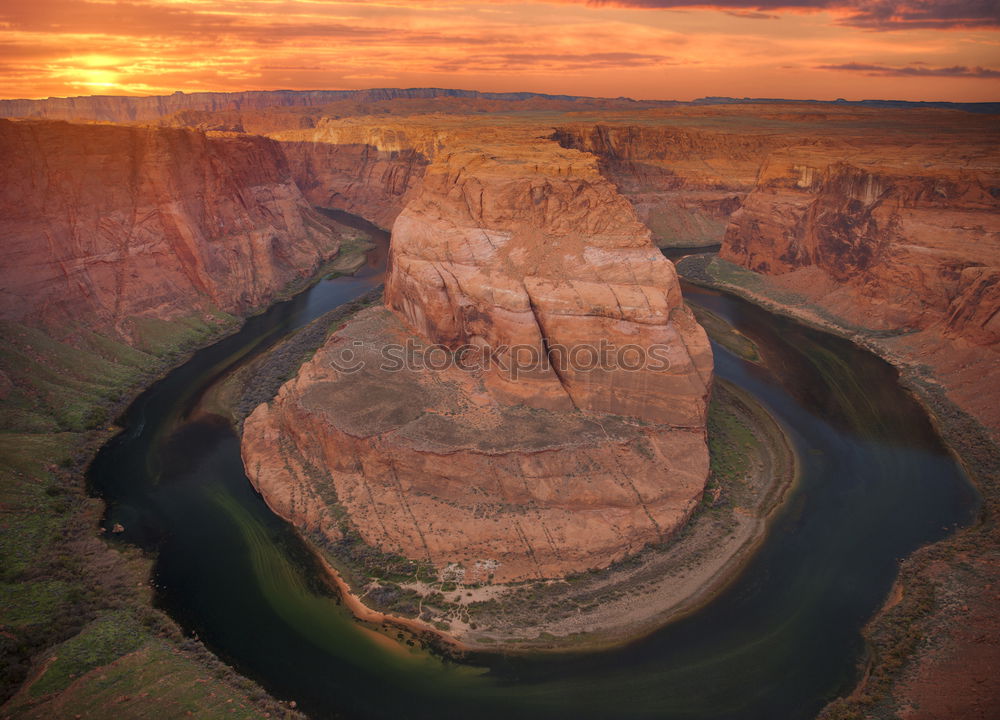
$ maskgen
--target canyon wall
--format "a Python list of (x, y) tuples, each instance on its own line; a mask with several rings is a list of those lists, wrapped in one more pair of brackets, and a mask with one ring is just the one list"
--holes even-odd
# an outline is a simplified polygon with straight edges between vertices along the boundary
[(422, 137), (404, 126), (392, 127), (366, 124), (362, 121), (347, 123), (321, 118), (314, 128), (275, 131), (269, 135), (280, 142), (296, 183), (312, 204), (346, 211), (365, 218), (384, 229), (389, 229), (419, 183), (434, 149), (433, 137)]
[[(250, 478), (276, 512), (334, 545), (353, 531), (375, 548), (432, 564), (442, 579), (499, 582), (555, 577), (608, 564), (676, 532), (697, 505), (708, 473), (705, 422), (713, 359), (706, 336), (683, 303), (673, 266), (657, 251), (630, 205), (599, 172), (595, 158), (538, 138), (535, 130), (481, 128), (474, 137), (457, 127), (422, 135), (411, 129), (430, 165), (394, 224), (386, 300), (389, 310), (372, 311), (341, 328), (271, 403), (260, 406), (244, 424), (243, 457)], [(564, 347), (601, 348), (616, 348), (661, 349), (640, 367), (589, 366), (557, 357)], [(434, 349), (440, 365), (386, 367), (387, 350), (413, 343)], [(348, 356), (364, 366), (352, 372), (341, 363)]]
[(288, 283), (312, 273), (319, 263), (333, 256), (339, 247), (339, 234), (314, 212), (296, 186), (277, 142), (252, 136), (212, 137), (190, 130), (71, 124), (51, 121), (0, 121), (0, 153), (6, 158), (0, 173), (0, 230), (5, 240), (5, 260), (0, 270), (0, 318), (53, 329), (93, 329), (129, 339), (134, 318), (147, 317), (168, 320), (211, 309), (240, 314), (267, 303)]
[(918, 365), (930, 370), (953, 402), (986, 426), (994, 438), (1000, 438), (1000, 407), (995, 390), (1000, 360), (1000, 159), (998, 134), (956, 116), (954, 137), (933, 128), (921, 136), (887, 145), (855, 142), (848, 146), (821, 148), (793, 147), (773, 154), (761, 171), (759, 180), (728, 228), (721, 257), (767, 275), (772, 286), (836, 318), (838, 323), (878, 337), (883, 349), (903, 365)]
[(742, 133), (703, 128), (656, 124), (630, 125), (596, 123), (583, 125), (560, 125), (553, 136), (562, 146), (592, 153), (598, 157), (601, 171), (634, 206), (639, 217), (651, 230), (655, 241), (662, 246), (697, 246), (721, 243), (730, 216), (741, 204), (744, 197), (754, 186), (757, 172), (769, 153), (784, 142), (783, 138), (751, 128)]
[[(831, 289), (828, 304), (842, 314), (879, 329), (918, 330), (937, 324), (948, 332), (984, 346), (1000, 341), (1000, 174), (997, 157), (936, 157), (921, 156), (919, 167), (896, 148), (873, 148), (864, 156), (803, 148), (773, 153), (761, 171), (756, 187), (733, 217), (721, 256), (758, 272), (782, 276), (808, 267), (819, 271), (831, 281), (822, 285)], [(800, 284), (807, 286), (812, 282), (804, 277)]]

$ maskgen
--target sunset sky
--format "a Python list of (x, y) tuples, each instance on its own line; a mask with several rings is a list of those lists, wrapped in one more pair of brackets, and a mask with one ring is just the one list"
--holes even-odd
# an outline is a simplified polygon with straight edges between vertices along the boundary
[(0, 98), (101, 94), (160, 94), (181, 91), (276, 89), (341, 89), (425, 86), (686, 100), (708, 95), (834, 99), (882, 98), (967, 101), (1000, 100), (1000, 0), (722, 0), (713, 4), (689, 0), (552, 0), (548, 2), (379, 1), (267, 0), (0, 0)]

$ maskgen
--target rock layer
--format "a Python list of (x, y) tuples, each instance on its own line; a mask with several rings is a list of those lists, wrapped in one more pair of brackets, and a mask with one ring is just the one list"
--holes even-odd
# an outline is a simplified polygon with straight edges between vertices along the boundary
[(320, 120), (313, 129), (277, 131), (270, 136), (280, 141), (297, 185), (314, 205), (342, 210), (364, 217), (382, 228), (389, 229), (421, 180), (433, 148), (415, 138), (404, 128), (385, 128)]
[(753, 187), (757, 172), (770, 151), (781, 144), (782, 138), (749, 129), (745, 132), (725, 132), (708, 128), (667, 126), (652, 124), (599, 124), (561, 125), (552, 136), (564, 146), (592, 153), (598, 156), (601, 170), (633, 204), (640, 219), (651, 229), (655, 241), (664, 246), (699, 246), (721, 243), (729, 217), (741, 204), (743, 198)]
[[(501, 147), (502, 161), (478, 151), (448, 152), (429, 168), (420, 192), (397, 219), (393, 231), (392, 267), (386, 285), (386, 300), (419, 335), (451, 347), (509, 348), (486, 376), (489, 388), (503, 398), (537, 407), (626, 415), (675, 426), (702, 427), (712, 362), (705, 335), (684, 306), (673, 266), (651, 245), (648, 230), (638, 222), (631, 207), (599, 173), (591, 157), (545, 145)], [(626, 345), (640, 349), (642, 366), (632, 371), (618, 367), (634, 359), (618, 356)], [(604, 342), (610, 353), (606, 368), (589, 368), (590, 361)], [(502, 366), (524, 361), (533, 366), (516, 377)], [(663, 362), (650, 354), (659, 347)]]
[(0, 271), (0, 318), (53, 328), (88, 328), (129, 336), (129, 321), (140, 316), (167, 320), (200, 311), (219, 310), (240, 314), (264, 304), (292, 280), (307, 275), (339, 249), (339, 237), (311, 208), (294, 183), (278, 143), (259, 137), (213, 137), (187, 130), (67, 124), (59, 121), (0, 121), (0, 153), (6, 159), (0, 171), (0, 231), (5, 241), (5, 261)]
[(915, 167), (894, 148), (870, 148), (863, 158), (829, 150), (793, 149), (772, 155), (762, 170), (756, 186), (729, 227), (722, 256), (759, 272), (780, 275), (811, 267), (823, 272), (833, 283), (828, 305), (863, 324), (882, 328), (919, 330), (938, 324), (948, 332), (981, 345), (993, 345), (1000, 340), (1000, 159), (995, 153), (978, 158), (934, 157), (930, 167)]

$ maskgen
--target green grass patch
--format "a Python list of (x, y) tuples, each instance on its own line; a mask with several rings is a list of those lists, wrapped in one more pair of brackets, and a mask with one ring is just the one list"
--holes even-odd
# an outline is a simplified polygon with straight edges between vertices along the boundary
[(30, 583), (0, 583), (0, 622), (4, 627), (23, 628), (47, 623), (53, 620), (66, 605), (69, 592), (69, 584), (56, 580), (44, 580)]
[(218, 311), (209, 311), (171, 320), (165, 320), (149, 317), (135, 317), (128, 319), (138, 347), (144, 351), (159, 357), (167, 357), (185, 352), (203, 344), (225, 327), (235, 328), (239, 321), (234, 316)]
[(126, 610), (108, 614), (90, 623), (78, 634), (54, 648), (52, 654), (53, 660), (42, 674), (30, 687), (29, 696), (36, 697), (62, 691), (77, 677), (93, 669), (110, 663), (126, 654), (139, 648), (148, 638), (146, 631), (133, 614)]

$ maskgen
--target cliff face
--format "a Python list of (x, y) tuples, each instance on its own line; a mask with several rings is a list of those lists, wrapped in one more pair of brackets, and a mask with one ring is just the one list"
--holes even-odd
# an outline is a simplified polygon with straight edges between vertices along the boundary
[[(789, 286), (814, 294), (826, 287), (826, 304), (866, 327), (919, 330), (934, 326), (979, 345), (992, 345), (1000, 341), (1000, 176), (996, 157), (935, 158), (929, 167), (917, 167), (896, 148), (872, 148), (864, 161), (812, 149), (792, 149), (772, 155), (762, 170), (756, 186), (732, 220), (721, 256), (764, 274), (786, 275)], [(828, 281), (815, 283), (816, 271)]]
[(339, 249), (338, 236), (317, 217), (296, 187), (278, 143), (259, 137), (209, 137), (194, 131), (71, 124), (45, 121), (0, 122), (0, 152), (6, 159), (0, 171), (0, 232), (5, 240), (5, 261), (0, 269), (0, 318), (53, 328), (89, 328), (129, 337), (131, 320), (140, 316), (166, 320), (213, 308), (238, 314), (267, 302), (290, 281), (308, 274)]
[(346, 211), (363, 217), (381, 227), (389, 229), (419, 183), (428, 163), (426, 152), (433, 152), (418, 138), (411, 138), (404, 127), (398, 129), (354, 124), (348, 125), (321, 119), (314, 128), (275, 132), (270, 135), (280, 142), (297, 184), (312, 204)]
[[(386, 300), (418, 334), (454, 349), (464, 346), (524, 348), (523, 354), (552, 361), (513, 380), (500, 368), (486, 376), (489, 387), (500, 397), (538, 407), (628, 415), (677, 426), (702, 427), (712, 359), (703, 332), (683, 305), (673, 265), (652, 246), (648, 231), (587, 155), (528, 142), (492, 152), (458, 151), (445, 154), (429, 168), (419, 193), (396, 220), (393, 231), (393, 262), (386, 286)], [(615, 347), (663, 348), (667, 370), (582, 370), (569, 360), (574, 348), (597, 348), (603, 339)]]
[[(472, 138), (458, 129), (421, 140), (422, 154), (433, 157), (421, 183), (394, 223), (385, 310), (372, 312), (340, 329), (270, 404), (259, 407), (244, 424), (243, 458), (248, 474), (274, 509), (297, 525), (335, 541), (349, 528), (375, 547), (434, 564), (442, 578), (500, 582), (557, 576), (607, 564), (675, 531), (695, 508), (709, 470), (704, 421), (713, 360), (706, 336), (682, 302), (673, 266), (657, 251), (630, 206), (599, 173), (594, 158), (523, 134), (485, 129)], [(415, 360), (386, 368), (385, 358), (416, 341)], [(623, 365), (615, 365), (625, 344), (642, 354), (659, 347), (662, 355), (626, 355)], [(610, 347), (605, 366), (593, 367), (589, 353)], [(357, 372), (346, 371), (340, 361), (350, 356), (364, 364)]]
[(740, 206), (745, 195), (753, 188), (757, 172), (769, 152), (783, 142), (779, 136), (757, 132), (736, 133), (694, 128), (656, 125), (623, 125), (590, 124), (560, 126), (552, 137), (564, 146), (592, 153), (598, 157), (601, 171), (634, 206), (639, 218), (651, 229), (655, 241), (664, 246), (694, 246), (721, 243), (730, 215)]

